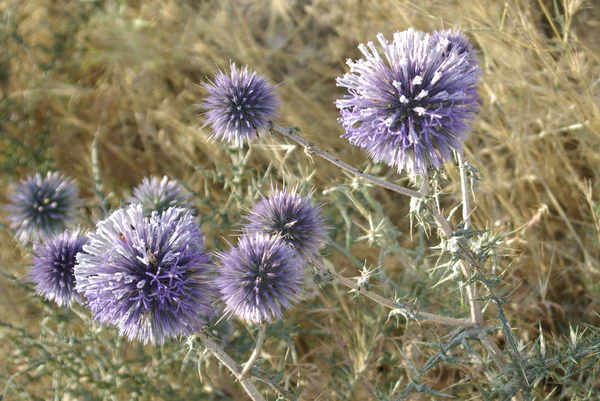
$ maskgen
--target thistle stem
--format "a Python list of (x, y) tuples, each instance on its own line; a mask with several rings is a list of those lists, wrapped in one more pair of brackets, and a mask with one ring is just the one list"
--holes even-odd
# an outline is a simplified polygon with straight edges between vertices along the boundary
[(357, 169), (335, 157), (331, 155), (327, 152), (317, 147), (311, 142), (307, 141), (294, 133), (295, 132), (302, 132), (296, 127), (288, 129), (273, 124), (270, 129), (272, 132), (276, 132), (294, 141), (304, 147), (305, 151), (309, 156), (316, 155), (330, 162), (343, 170), (362, 178), (377, 185), (410, 197), (420, 198), (422, 196), (417, 192), (408, 188), (397, 185), (376, 177)]
[(244, 389), (253, 401), (266, 401), (264, 397), (260, 394), (258, 390), (250, 380), (241, 376), (241, 369), (237, 364), (215, 341), (202, 331), (199, 331), (198, 337), (202, 345), (207, 349), (226, 367), (230, 370), (241, 383)]
[(246, 363), (238, 379), (240, 381), (244, 379), (248, 374), (258, 358), (266, 337), (266, 324), (260, 324), (259, 328), (255, 347), (250, 357)]
[[(461, 186), (462, 206), (462, 210), (464, 225), (464, 229), (467, 230), (470, 228), (470, 208), (466, 168), (461, 154), (457, 152), (457, 158), (459, 166)], [(475, 302), (476, 294), (476, 286), (474, 282), (466, 286), (467, 295), (471, 314), (471, 319), (477, 326), (481, 324), (482, 318), (480, 305)], [(466, 280), (469, 280), (470, 275), (466, 264), (461, 260), (459, 262), (462, 273)]]
[(459, 166), (461, 186), (462, 206), (462, 210), (464, 225), (464, 229), (467, 230), (470, 228), (470, 202), (468, 192), (468, 186), (467, 175), (464, 161), (461, 154), (457, 152), (457, 159)]
[(340, 275), (336, 275), (333, 280), (376, 302), (384, 306), (393, 310), (399, 310), (408, 316), (418, 320), (429, 321), (445, 325), (460, 327), (472, 327), (476, 325), (469, 319), (464, 318), (462, 319), (452, 318), (416, 310), (413, 308), (394, 301), (375, 293), (360, 287), (355, 281)]

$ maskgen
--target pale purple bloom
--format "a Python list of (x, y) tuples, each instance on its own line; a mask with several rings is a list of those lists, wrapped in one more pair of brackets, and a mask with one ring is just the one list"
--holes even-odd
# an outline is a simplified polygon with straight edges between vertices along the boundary
[(272, 188), (268, 198), (263, 197), (254, 206), (247, 217), (248, 223), (244, 229), (250, 233), (262, 233), (280, 236), (285, 243), (293, 249), (303, 264), (312, 263), (320, 264), (321, 257), (319, 251), (327, 239), (325, 219), (321, 216), (321, 206), (313, 204), (309, 196), (298, 193), (296, 188), (290, 189), (282, 189)]
[(341, 113), (339, 120), (346, 132), (343, 136), (353, 145), (363, 148), (375, 162), (382, 162), (397, 167), (398, 172), (405, 170), (422, 175), (432, 169), (439, 169), (444, 162), (452, 158), (452, 151), (462, 152), (462, 142), (466, 137), (468, 122), (478, 110), (478, 82), (480, 71), (471, 46), (462, 33), (443, 31), (430, 34), (408, 30), (394, 34), (393, 42), (389, 43), (382, 34), (377, 35), (384, 57), (372, 42), (358, 46), (366, 58), (355, 61), (349, 60), (350, 72), (337, 79), (338, 86), (348, 88), (348, 94), (335, 102)]
[(279, 105), (277, 96), (273, 92), (273, 88), (264, 75), (259, 75), (245, 66), (238, 70), (233, 62), (230, 66), (231, 73), (228, 74), (221, 70), (216, 73), (213, 82), (202, 84), (209, 94), (202, 106), (207, 110), (205, 114), (207, 123), (211, 125), (213, 132), (210, 138), (218, 138), (225, 142), (231, 143), (235, 146), (242, 147), (244, 142), (251, 142), (254, 138), (267, 130), (269, 121), (276, 117)]
[(219, 254), (220, 264), (217, 274), (216, 282), (221, 294), (221, 298), (226, 305), (225, 312), (239, 316), (243, 321), (259, 324), (283, 318), (283, 311), (290, 308), (296, 303), (300, 301), (303, 275), (299, 259), (295, 257), (293, 252), (279, 237), (260, 234), (250, 234), (240, 237), (237, 247), (233, 247), (225, 253)]
[(81, 203), (78, 197), (79, 190), (73, 179), (55, 172), (48, 172), (46, 176), (39, 174), (27, 177), (18, 184), (13, 184), (8, 196), (11, 203), (5, 207), (9, 213), (10, 227), (15, 229), (15, 239), (25, 245), (28, 241), (39, 242), (47, 236), (64, 230), (75, 218), (77, 208)]
[(149, 218), (144, 216), (142, 206), (138, 204), (114, 212), (106, 219), (98, 223), (97, 230), (88, 235), (89, 242), (79, 256), (75, 271), (77, 290), (85, 296), (94, 318), (104, 324), (109, 324), (117, 327), (121, 335), (144, 342), (163, 343), (167, 338), (182, 335), (190, 335), (202, 327), (211, 311), (215, 293), (210, 278), (212, 267), (209, 256), (204, 247), (204, 237), (190, 212), (177, 208), (171, 208), (161, 213), (153, 212)]
[(58, 306), (63, 306), (70, 307), (74, 301), (80, 302), (80, 297), (75, 288), (75, 283), (74, 268), (76, 261), (76, 255), (82, 251), (84, 245), (87, 241), (85, 234), (77, 230), (70, 232), (65, 231), (48, 237), (44, 243), (36, 245), (34, 249), (33, 264), (28, 278), (36, 285), (36, 291), (38, 295), (43, 295), (47, 300), (55, 301)]
[(161, 212), (165, 211), (171, 207), (177, 207), (193, 210), (194, 205), (190, 198), (190, 193), (185, 190), (185, 188), (176, 181), (169, 179), (166, 175), (160, 180), (156, 177), (145, 177), (140, 184), (133, 189), (133, 194), (128, 200), (129, 204), (138, 203), (142, 205), (143, 211), (145, 216), (150, 216), (152, 211), (156, 211)]
[(454, 31), (449, 29), (449, 30), (432, 31), (432, 39), (434, 43), (446, 44), (447, 51), (455, 51), (460, 55), (465, 55), (472, 66), (477, 67), (478, 65), (478, 61), (475, 56), (472, 44), (466, 36), (460, 31)]

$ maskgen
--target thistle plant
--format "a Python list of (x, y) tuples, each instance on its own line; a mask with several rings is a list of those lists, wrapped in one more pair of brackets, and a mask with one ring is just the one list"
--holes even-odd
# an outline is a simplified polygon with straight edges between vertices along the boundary
[[(116, 391), (102, 393), (103, 398), (118, 397), (117, 389), (129, 366), (119, 336), (156, 347), (140, 347), (138, 351), (157, 350), (151, 361), (182, 357), (181, 370), (187, 376), (188, 361), (193, 360), (200, 375), (212, 373), (210, 354), (227, 368), (252, 401), (271, 399), (299, 400), (304, 389), (303, 371), (290, 373), (284, 355), (276, 373), (264, 360), (286, 349), (298, 367), (314, 354), (299, 355), (300, 342), (293, 335), (304, 322), (291, 312), (295, 308), (324, 317), (310, 335), (322, 334), (318, 341), (337, 343), (342, 362), (333, 350), (322, 357), (338, 375), (330, 391), (318, 397), (357, 399), (359, 383), (371, 399), (397, 401), (418, 393), (437, 398), (463, 395), (440, 391), (426, 381), (427, 375), (442, 366), (469, 371), (469, 377), (448, 390), (470, 385), (485, 399), (535, 399), (534, 387), (547, 378), (567, 389), (574, 381), (589, 383), (587, 376), (600, 373), (600, 336), (595, 328), (587, 338), (572, 328), (569, 337), (555, 348), (547, 347), (541, 326), (538, 340), (526, 346), (503, 310), (508, 297), (495, 270), (488, 267), (499, 257), (503, 236), (472, 228), (469, 186), (475, 172), (463, 155), (464, 141), (480, 107), (478, 88), (481, 71), (474, 48), (463, 32), (448, 30), (425, 33), (410, 29), (395, 33), (391, 42), (379, 33), (377, 42), (358, 45), (364, 58), (347, 62), (350, 70), (335, 82), (347, 91), (336, 103), (344, 138), (381, 165), (362, 170), (307, 140), (299, 127), (285, 128), (275, 123), (280, 102), (267, 77), (231, 62), (229, 73), (219, 69), (212, 80), (205, 84), (204, 117), (212, 132), (210, 138), (221, 140), (233, 163), (223, 170), (210, 171), (194, 166), (205, 180), (204, 191), (165, 178), (145, 178), (128, 200), (132, 205), (110, 211), (109, 198), (103, 196), (96, 134), (93, 149), (94, 179), (104, 215), (84, 233), (83, 229), (59, 232), (72, 220), (78, 203), (75, 183), (58, 173), (32, 176), (12, 190), (9, 219), (19, 242), (35, 241), (30, 279), (39, 295), (68, 308), (89, 327), (85, 342), (60, 330), (53, 332), (62, 342), (86, 347), (80, 359), (73, 359), (74, 351), (57, 353), (70, 369), (90, 380), (106, 380)], [(336, 185), (322, 192), (334, 202), (318, 203), (316, 189), (303, 194), (296, 186), (272, 184), (268, 196), (258, 195), (267, 185), (272, 166), (263, 174), (246, 167), (254, 139), (268, 135), (298, 144), (311, 162), (317, 156), (348, 173), (353, 182)], [(437, 283), (424, 291), (437, 291), (438, 284), (451, 288), (440, 299), (458, 299), (454, 304), (428, 302), (407, 279), (393, 280), (386, 275), (388, 261), (411, 257), (422, 262), (432, 242), (438, 259), (430, 274)], [(402, 235), (372, 192), (377, 186), (409, 198), (411, 223), (416, 220), (419, 249), (402, 249), (397, 238)], [(420, 339), (419, 346), (434, 350), (419, 363), (413, 363), (404, 347), (396, 345), (389, 351), (381, 338), (398, 338), (398, 330), (430, 330), (437, 336)], [(442, 169), (454, 161), (459, 174), (461, 203), (447, 213), (440, 207)], [(330, 315), (338, 306), (330, 302), (331, 286), (345, 287), (348, 296), (339, 307), (349, 316), (347, 327), (357, 326), (352, 317), (361, 313), (369, 317), (347, 338)], [(392, 373), (394, 383), (365, 368), (369, 360), (406, 368), (406, 374)], [(380, 248), (376, 265), (352, 255), (354, 241)], [(386, 179), (388, 167), (409, 177), (409, 188)], [(230, 196), (223, 205), (215, 202), (209, 190), (211, 181)], [(114, 353), (110, 362), (100, 361), (97, 373), (86, 366), (103, 352)], [(41, 370), (53, 361), (51, 357), (44, 362), (27, 364), (28, 371)], [(64, 307), (48, 314), (69, 325)], [(224, 238), (236, 229), (242, 233), (233, 246)], [(358, 275), (346, 272), (345, 260), (358, 267)], [(368, 347), (353, 349), (347, 344), (363, 340)], [(23, 341), (35, 350), (35, 338), (26, 335)], [(112, 349), (96, 348), (109, 337)], [(200, 225), (212, 234), (207, 242)], [(117, 336), (101, 326), (116, 327)], [(52, 375), (53, 383), (60, 383), (60, 374)], [(452, 308), (464, 299), (466, 307)], [(337, 202), (337, 195), (350, 201)]]

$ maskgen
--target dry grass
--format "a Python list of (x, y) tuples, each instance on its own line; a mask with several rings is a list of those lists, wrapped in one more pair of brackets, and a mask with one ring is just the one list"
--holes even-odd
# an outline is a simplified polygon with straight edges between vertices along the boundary
[[(210, 169), (229, 163), (221, 146), (205, 140), (208, 135), (196, 105), (202, 101), (203, 91), (197, 86), (219, 66), (225, 67), (230, 60), (247, 65), (271, 77), (282, 99), (281, 124), (300, 126), (315, 144), (356, 165), (364, 165), (366, 157), (343, 141), (333, 101), (343, 93), (334, 80), (346, 71), (345, 59), (358, 57), (357, 44), (412, 26), (423, 31), (451, 27), (465, 30), (478, 48), (483, 72), (481, 87), (482, 107), (467, 144), (466, 158), (479, 170), (474, 226), (511, 231), (507, 242), (517, 255), (504, 279), (514, 291), (506, 308), (522, 339), (533, 341), (540, 327), (560, 337), (570, 325), (599, 322), (595, 314), (600, 304), (600, 240), (598, 199), (600, 195), (600, 7), (584, 1), (519, 0), (445, 1), (276, 0), (262, 1), (106, 1), (100, 8), (86, 2), (38, 0), (0, 1), (6, 38), (1, 64), (5, 78), (0, 80), (1, 112), (6, 118), (0, 127), (1, 144), (14, 137), (34, 146), (45, 129), (57, 167), (78, 179), (82, 188), (93, 188), (89, 147), (95, 133), (99, 130), (101, 165), (106, 188), (115, 193), (113, 204), (147, 174), (166, 174), (186, 181), (193, 188), (202, 188), (205, 179), (194, 171), (194, 166)], [(298, 324), (323, 326), (336, 339), (333, 344), (314, 343), (310, 337), (296, 340), (300, 354), (295, 366), (302, 371), (306, 399), (314, 399), (323, 391), (330, 369), (320, 356), (348, 342), (355, 354), (346, 356), (349, 364), (391, 368), (387, 362), (377, 361), (366, 351), (383, 347), (379, 342), (395, 340), (409, 354), (419, 361), (418, 340), (428, 337), (430, 328), (415, 327), (388, 333), (388, 339), (368, 336), (348, 298), (340, 292), (321, 296), (321, 311), (301, 310), (307, 317)], [(269, 147), (282, 141), (269, 139), (254, 149), (251, 163), (263, 170), (267, 162), (274, 162), (281, 180), (303, 180), (316, 170), (309, 182), (320, 188), (345, 178), (339, 171), (319, 161), (311, 165), (299, 149), (288, 155), (284, 149)], [(1, 320), (22, 321), (28, 314), (25, 294), (7, 282), (0, 281)], [(373, 192), (402, 232), (409, 232), (408, 200), (379, 190)], [(28, 262), (5, 233), (0, 236), (0, 268), (23, 275)], [(457, 171), (448, 168), (446, 209), (459, 202)], [(398, 259), (386, 261), (385, 268), (391, 277), (406, 277), (407, 266)], [(3, 189), (9, 179), (30, 173), (30, 166), (17, 163), (1, 177)], [(375, 264), (378, 252), (358, 243), (354, 254)], [(440, 370), (441, 381), (452, 382), (465, 373)], [(227, 197), (222, 188), (215, 187), (215, 197)], [(360, 399), (366, 388), (358, 386), (354, 399)], [(338, 256), (332, 257), (342, 267), (348, 263)], [(446, 294), (429, 304), (442, 304)]]

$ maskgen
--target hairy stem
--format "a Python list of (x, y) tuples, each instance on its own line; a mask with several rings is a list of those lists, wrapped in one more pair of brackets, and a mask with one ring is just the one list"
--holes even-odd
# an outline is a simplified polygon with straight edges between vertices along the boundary
[(198, 337), (202, 345), (208, 350), (226, 367), (230, 370), (241, 383), (247, 394), (250, 396), (253, 401), (266, 401), (264, 397), (260, 394), (258, 390), (248, 378), (241, 378), (241, 369), (233, 359), (211, 338), (200, 330)]
[(394, 184), (376, 177), (357, 169), (335, 157), (331, 155), (327, 152), (317, 147), (311, 142), (307, 141), (294, 133), (301, 131), (296, 127), (288, 129), (276, 125), (272, 125), (270, 129), (272, 132), (276, 132), (296, 142), (304, 147), (305, 151), (309, 156), (316, 155), (330, 162), (343, 170), (360, 177), (368, 181), (380, 186), (407, 196), (418, 198), (422, 197), (419, 193), (411, 189)]
[(451, 318), (426, 312), (418, 311), (413, 308), (394, 301), (375, 293), (360, 287), (355, 281), (346, 277), (337, 274), (333, 279), (333, 282), (337, 282), (384, 306), (393, 310), (397, 310), (408, 316), (418, 320), (429, 321), (445, 325), (460, 327), (473, 327), (474, 325), (470, 319), (462, 318), (464, 319)]
[[(249, 371), (251, 377), (268, 385), (286, 400), (294, 400), (294, 394), (286, 390), (281, 386), (273, 381), (268, 376), (258, 369)], [(229, 369), (238, 377), (237, 371), (241, 375), (242, 370), (225, 352), (218, 344), (204, 333), (202, 332), (198, 335), (203, 346), (214, 354), (213, 349), (220, 354), (229, 359), (229, 364), (234, 370)], [(209, 341), (209, 346), (207, 346), (205, 341)], [(226, 365), (219, 359), (223, 364), (229, 368), (230, 367)]]
[(258, 358), (266, 337), (266, 324), (260, 324), (259, 328), (255, 347), (249, 359), (246, 363), (240, 375), (238, 380), (243, 380), (248, 374)]

